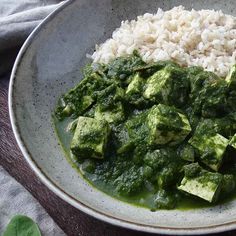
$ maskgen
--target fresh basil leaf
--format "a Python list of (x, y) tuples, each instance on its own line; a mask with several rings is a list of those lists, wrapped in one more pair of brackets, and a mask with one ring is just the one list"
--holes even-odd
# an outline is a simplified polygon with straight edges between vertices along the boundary
[(26, 216), (22, 215), (17, 215), (13, 217), (9, 223), (4, 233), (3, 232), (3, 236), (41, 236), (41, 234), (39, 228), (35, 222), (33, 220)]

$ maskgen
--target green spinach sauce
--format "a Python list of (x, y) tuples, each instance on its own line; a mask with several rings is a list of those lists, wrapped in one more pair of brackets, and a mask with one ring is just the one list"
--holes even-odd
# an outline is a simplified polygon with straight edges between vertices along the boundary
[(220, 78), (211, 72), (204, 71), (201, 67), (189, 67), (184, 68), (171, 61), (163, 61), (146, 64), (135, 51), (132, 56), (118, 58), (106, 65), (102, 64), (89, 64), (84, 69), (84, 77), (78, 85), (60, 98), (53, 116), (56, 130), (60, 141), (71, 164), (80, 171), (85, 178), (94, 186), (104, 192), (118, 199), (154, 210), (179, 208), (184, 209), (209, 206), (225, 202), (233, 198), (235, 194), (236, 166), (235, 156), (236, 150), (236, 66), (232, 67), (226, 79)]

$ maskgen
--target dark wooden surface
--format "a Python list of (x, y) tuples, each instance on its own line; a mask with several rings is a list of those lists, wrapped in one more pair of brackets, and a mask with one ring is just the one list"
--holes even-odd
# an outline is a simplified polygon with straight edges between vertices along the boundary
[[(7, 98), (8, 94), (9, 74), (0, 77), (0, 163), (9, 173), (12, 176), (19, 182), (36, 198), (49, 214), (68, 236), (142, 236), (146, 236), (151, 235), (146, 233), (138, 233), (138, 232), (116, 227), (93, 218), (74, 208), (62, 200), (53, 193), (37, 178), (24, 159), (16, 143), (11, 127), (9, 119)], [(221, 236), (231, 236), (236, 235), (236, 231), (222, 233), (217, 235)]]

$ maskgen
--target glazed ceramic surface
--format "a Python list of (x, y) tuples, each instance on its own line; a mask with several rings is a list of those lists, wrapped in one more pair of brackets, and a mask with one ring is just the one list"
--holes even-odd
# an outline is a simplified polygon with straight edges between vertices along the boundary
[(12, 73), (9, 97), (9, 104), (12, 126), (19, 145), (25, 157), (33, 169), (46, 185), (63, 199), (79, 209), (102, 220), (125, 227), (150, 232), (176, 234), (196, 234), (222, 231), (236, 228), (236, 200), (213, 208), (182, 211), (178, 210), (162, 210), (154, 212), (144, 208), (140, 208), (115, 199), (91, 187), (67, 161), (54, 131), (51, 115), (59, 96), (77, 83), (81, 78), (81, 67), (87, 63), (86, 54), (91, 54), (96, 43), (101, 43), (111, 36), (112, 31), (120, 25), (121, 20), (133, 19), (138, 15), (148, 12), (155, 13), (159, 7), (166, 10), (179, 5), (183, 5), (188, 9), (220, 9), (227, 13), (236, 15), (236, 1), (232, 0), (223, 1), (219, 0), (196, 0), (168, 1), (150, 0), (146, 1), (140, 0), (79, 0), (67, 2), (48, 17), (30, 36), (25, 43), (18, 56)]

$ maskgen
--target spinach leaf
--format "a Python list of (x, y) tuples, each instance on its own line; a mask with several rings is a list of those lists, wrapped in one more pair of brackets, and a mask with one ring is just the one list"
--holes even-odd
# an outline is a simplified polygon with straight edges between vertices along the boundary
[(41, 234), (39, 228), (35, 222), (33, 220), (26, 216), (22, 215), (17, 215), (13, 217), (9, 223), (4, 233), (3, 232), (3, 236), (41, 236)]
[(109, 78), (118, 79), (122, 81), (123, 80), (127, 79), (128, 76), (132, 75), (133, 71), (134, 73), (134, 68), (137, 67), (146, 65), (146, 63), (145, 63), (137, 52), (138, 51), (133, 51), (135, 52), (131, 55), (127, 57), (119, 57), (110, 62), (107, 66), (108, 70), (107, 74)]

